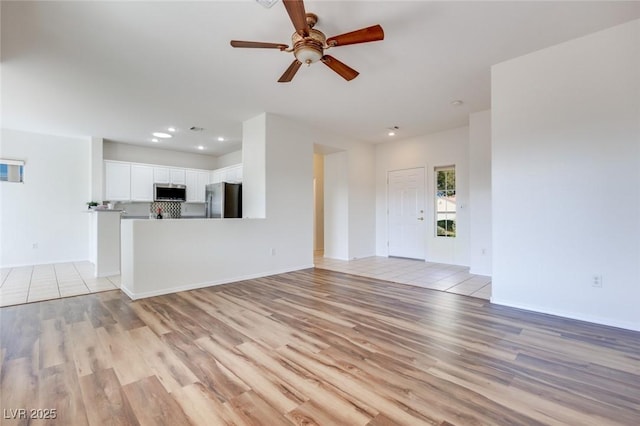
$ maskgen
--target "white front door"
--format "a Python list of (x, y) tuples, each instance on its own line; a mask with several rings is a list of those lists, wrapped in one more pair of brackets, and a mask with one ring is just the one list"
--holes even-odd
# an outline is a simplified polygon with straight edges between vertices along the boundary
[(393, 171), (388, 172), (388, 208), (389, 246), (388, 255), (392, 256), (419, 259), (425, 259), (425, 207), (424, 203), (425, 193), (425, 168), (417, 168)]

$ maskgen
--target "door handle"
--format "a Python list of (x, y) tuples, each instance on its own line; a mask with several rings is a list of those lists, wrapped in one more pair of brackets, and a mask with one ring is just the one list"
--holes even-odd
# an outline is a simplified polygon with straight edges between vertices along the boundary
[(422, 221), (425, 219), (423, 217), (419, 217), (419, 218), (416, 219)]

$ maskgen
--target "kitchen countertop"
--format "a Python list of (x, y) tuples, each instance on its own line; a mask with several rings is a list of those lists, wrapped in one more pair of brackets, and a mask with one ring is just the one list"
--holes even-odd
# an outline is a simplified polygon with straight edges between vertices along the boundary
[(98, 212), (118, 212), (120, 213), (124, 211), (125, 210), (119, 209), (105, 209), (107, 208), (101, 209), (97, 209), (94, 208), (90, 209), (84, 210), (89, 213)]
[(148, 216), (130, 216), (124, 215), (123, 214), (122, 219), (137, 219), (158, 220), (162, 220), (183, 219), (207, 219), (206, 217), (202, 216), (184, 216), (177, 218), (169, 217), (171, 218), (156, 219), (155, 217), (151, 218), (147, 215)]

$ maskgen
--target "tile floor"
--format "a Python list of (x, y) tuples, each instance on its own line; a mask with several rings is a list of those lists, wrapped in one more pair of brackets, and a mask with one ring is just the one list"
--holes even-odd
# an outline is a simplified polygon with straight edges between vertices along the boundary
[(88, 261), (84, 262), (52, 264), (0, 269), (0, 307), (72, 296), (117, 289), (120, 287), (120, 276), (115, 276), (103, 278), (94, 278), (94, 265)]
[(325, 269), (416, 286), (489, 300), (491, 295), (491, 277), (471, 274), (468, 267), (436, 263), (410, 259), (379, 257), (369, 257), (348, 261), (324, 258), (321, 253), (316, 253), (314, 260), (316, 268)]
[[(489, 300), (491, 293), (491, 277), (471, 274), (468, 267), (435, 263), (409, 259), (378, 257), (370, 257), (348, 261), (324, 258), (321, 253), (316, 253), (314, 265), (318, 268), (347, 273), (475, 297)], [(94, 267), (90, 262), (76, 262), (0, 269), (0, 307), (118, 289), (120, 285), (120, 276), (97, 278), (93, 277)]]

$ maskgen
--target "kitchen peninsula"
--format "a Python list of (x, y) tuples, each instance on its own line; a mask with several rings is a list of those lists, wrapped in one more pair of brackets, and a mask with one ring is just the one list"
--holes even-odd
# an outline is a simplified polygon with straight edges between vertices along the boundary
[[(310, 237), (311, 223), (304, 225), (306, 229), (282, 234), (274, 231), (274, 225), (286, 228), (286, 221), (270, 219), (169, 219), (157, 220), (131, 219), (122, 221), (121, 268), (121, 288), (131, 299), (136, 299), (215, 285), (313, 267), (312, 242)], [(300, 249), (300, 239), (304, 249)]]

